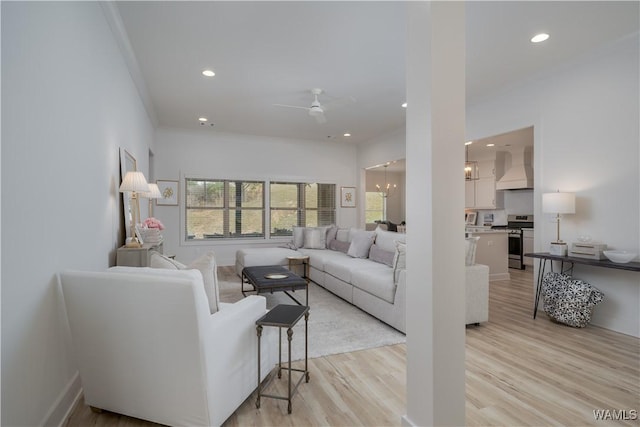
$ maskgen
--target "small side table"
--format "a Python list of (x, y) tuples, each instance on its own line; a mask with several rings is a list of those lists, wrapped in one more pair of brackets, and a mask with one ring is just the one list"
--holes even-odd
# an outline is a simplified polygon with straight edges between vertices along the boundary
[[(256, 403), (256, 407), (260, 409), (261, 397), (273, 398), (288, 401), (288, 413), (291, 414), (292, 410), (292, 398), (303, 378), (307, 384), (310, 378), (308, 367), (308, 347), (307, 346), (309, 306), (279, 304), (262, 317), (256, 321), (256, 326), (258, 341), (258, 390)], [(288, 392), (287, 396), (280, 396), (263, 393), (263, 389), (266, 389), (271, 383), (275, 377), (273, 374), (263, 388), (260, 381), (261, 375), (261, 349), (260, 345), (261, 341), (262, 330), (264, 326), (271, 326), (279, 328), (279, 360), (277, 368), (277, 377), (281, 379), (281, 374), (283, 369), (288, 371)], [(293, 333), (292, 329), (304, 315), (305, 321), (305, 350), (304, 369), (293, 369), (291, 366), (291, 344)], [(287, 328), (288, 350), (288, 367), (282, 368), (282, 328)], [(292, 371), (301, 372), (303, 373), (292, 390)]]
[(287, 256), (288, 264), (288, 268), (293, 271), (292, 267), (299, 265), (303, 265), (303, 272), (300, 276), (309, 282), (309, 262), (310, 256)]

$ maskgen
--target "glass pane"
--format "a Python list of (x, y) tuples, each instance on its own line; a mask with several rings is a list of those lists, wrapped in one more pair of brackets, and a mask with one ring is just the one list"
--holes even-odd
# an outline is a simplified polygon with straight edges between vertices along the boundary
[(264, 200), (263, 183), (259, 182), (250, 182), (234, 181), (229, 183), (229, 207), (249, 207), (264, 208)]
[(231, 237), (261, 237), (264, 235), (263, 216), (263, 211), (250, 209), (243, 210), (237, 209), (229, 209), (229, 231)]
[(223, 210), (201, 209), (187, 209), (186, 212), (187, 234), (187, 239), (219, 238), (223, 237)]
[(316, 210), (312, 209), (305, 211), (306, 219), (305, 226), (313, 227), (318, 226), (330, 225), (335, 224), (335, 210)]
[(205, 207), (217, 207), (221, 208), (224, 207), (224, 181), (206, 181), (205, 184), (205, 190), (206, 194)]
[(204, 192), (205, 185), (205, 181), (190, 180), (186, 180), (186, 207), (200, 207), (204, 206), (205, 196), (205, 190)]
[(312, 184), (304, 184), (305, 192), (305, 208), (318, 208), (318, 185), (314, 183)]
[(293, 227), (298, 225), (297, 216), (297, 210), (271, 210), (271, 228), (270, 233), (274, 236), (291, 236), (292, 234)]
[(294, 183), (293, 184), (273, 183), (270, 186), (270, 196), (271, 200), (270, 203), (272, 208), (298, 208), (298, 185)]
[(372, 223), (378, 220), (383, 220), (384, 204), (384, 198), (380, 192), (366, 192), (365, 209), (365, 223)]
[(318, 208), (326, 208), (335, 209), (336, 200), (335, 191), (335, 184), (318, 184)]

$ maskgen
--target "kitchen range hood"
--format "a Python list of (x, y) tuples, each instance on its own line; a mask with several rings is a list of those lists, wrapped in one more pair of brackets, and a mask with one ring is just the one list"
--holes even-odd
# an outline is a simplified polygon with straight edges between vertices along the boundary
[(531, 149), (526, 147), (514, 147), (509, 151), (511, 155), (511, 165), (500, 179), (496, 183), (496, 190), (533, 189), (533, 169), (531, 165)]

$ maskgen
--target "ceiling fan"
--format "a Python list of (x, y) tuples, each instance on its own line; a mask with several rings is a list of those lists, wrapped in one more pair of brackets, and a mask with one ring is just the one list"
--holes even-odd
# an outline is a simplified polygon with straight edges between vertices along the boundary
[(316, 119), (317, 123), (326, 123), (326, 119), (324, 113), (329, 109), (349, 103), (355, 102), (355, 98), (351, 97), (341, 98), (333, 100), (323, 105), (318, 101), (318, 96), (325, 92), (320, 88), (315, 88), (310, 90), (314, 97), (313, 101), (309, 107), (289, 105), (279, 104), (272, 104), (275, 106), (281, 107), (303, 109), (308, 111), (308, 114)]

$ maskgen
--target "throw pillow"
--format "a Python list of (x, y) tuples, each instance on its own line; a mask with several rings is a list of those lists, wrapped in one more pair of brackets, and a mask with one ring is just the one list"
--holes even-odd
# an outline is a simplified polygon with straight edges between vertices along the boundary
[(326, 249), (326, 244), (325, 237), (326, 229), (317, 227), (311, 228), (312, 227), (304, 229), (304, 243), (303, 247), (307, 249)]
[(357, 232), (353, 233), (350, 246), (347, 255), (356, 258), (368, 258), (370, 248), (374, 241), (375, 237), (375, 232), (369, 231), (360, 230)]
[(375, 244), (380, 246), (380, 248), (394, 253), (396, 249), (395, 245), (395, 241), (399, 241), (404, 243), (406, 240), (406, 235), (397, 233), (398, 232), (387, 231), (379, 226), (375, 229), (376, 237)]
[(332, 240), (336, 239), (338, 231), (338, 227), (334, 225), (333, 225), (329, 227), (327, 231), (326, 236), (327, 248), (328, 246), (328, 242), (330, 242)]
[(219, 293), (217, 275), (217, 266), (215, 260), (215, 256), (213, 252), (208, 252), (208, 253), (200, 257), (188, 265), (185, 269), (195, 269), (200, 271), (203, 277), (203, 281), (206, 294), (209, 301), (211, 315), (219, 310)]
[(343, 228), (339, 228), (336, 235), (336, 240), (344, 242), (349, 242), (349, 229)]
[(396, 241), (396, 249), (394, 258), (393, 262), (394, 274), (394, 284), (397, 284), (399, 279), (400, 271), (406, 269), (406, 243), (401, 243), (403, 242)]
[(393, 266), (393, 262), (395, 257), (395, 251), (389, 251), (382, 249), (380, 245), (377, 244), (377, 238), (375, 243), (371, 246), (369, 254), (369, 259), (376, 262), (387, 265), (391, 267)]
[(348, 252), (350, 245), (350, 243), (345, 241), (341, 241), (336, 239), (334, 239), (328, 242), (328, 248), (331, 250), (338, 251), (346, 254)]
[(298, 227), (294, 226), (293, 229), (293, 242), (292, 242), (296, 247), (297, 248), (302, 248), (304, 245), (304, 231), (306, 227)]
[(467, 237), (465, 240), (465, 265), (467, 266), (474, 265), (475, 263), (476, 252), (477, 244), (479, 237)]

